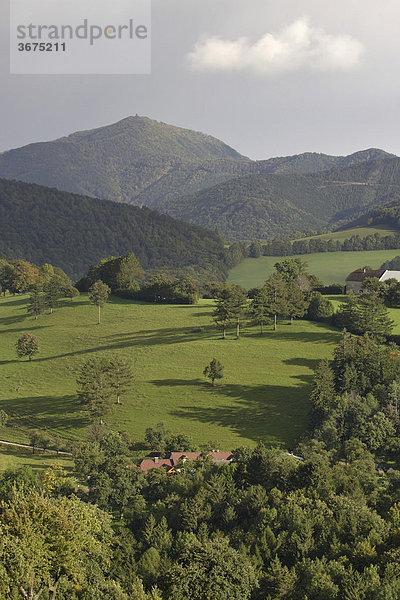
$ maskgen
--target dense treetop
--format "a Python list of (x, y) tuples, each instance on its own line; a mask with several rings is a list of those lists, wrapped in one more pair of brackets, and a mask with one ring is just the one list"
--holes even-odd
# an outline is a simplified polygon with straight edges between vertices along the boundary
[(0, 250), (10, 259), (22, 258), (39, 265), (47, 262), (62, 268), (69, 276), (77, 278), (86, 272), (90, 264), (96, 264), (106, 256), (119, 256), (134, 252), (144, 269), (164, 267), (177, 269), (195, 266), (198, 273), (201, 269), (209, 271), (208, 278), (222, 278), (226, 272), (226, 253), (221, 236), (196, 225), (190, 225), (147, 209), (79, 196), (33, 184), (14, 181), (0, 180)]
[(360, 214), (368, 211), (377, 204), (387, 202), (388, 198), (400, 194), (400, 158), (387, 158), (367, 161), (353, 166), (310, 174), (253, 174), (230, 180), (190, 195), (171, 199), (162, 203), (160, 209), (175, 217), (200, 224), (207, 227), (215, 227), (228, 239), (260, 239), (283, 234), (291, 235), (295, 232), (337, 226), (348, 222)]

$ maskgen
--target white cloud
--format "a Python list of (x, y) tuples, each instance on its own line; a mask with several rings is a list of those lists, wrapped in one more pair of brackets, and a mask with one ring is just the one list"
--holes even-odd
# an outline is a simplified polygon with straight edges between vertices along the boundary
[(351, 70), (358, 65), (364, 53), (364, 47), (361, 42), (347, 34), (334, 35), (312, 25), (307, 17), (303, 17), (284, 27), (278, 32), (267, 33), (252, 44), (247, 37), (242, 37), (235, 40), (228, 40), (217, 37), (206, 37), (195, 44), (192, 52), (188, 54), (188, 63), (191, 69), (201, 71), (226, 72), (249, 71), (263, 75), (307, 69), (320, 71), (341, 70)]

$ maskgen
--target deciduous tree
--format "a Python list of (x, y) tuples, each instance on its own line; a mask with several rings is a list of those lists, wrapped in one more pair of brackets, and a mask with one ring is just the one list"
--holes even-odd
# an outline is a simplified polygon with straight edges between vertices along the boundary
[(204, 368), (203, 373), (206, 377), (210, 379), (213, 387), (215, 384), (215, 380), (223, 378), (223, 372), (224, 368), (222, 364), (214, 357), (211, 362)]
[(19, 358), (26, 356), (28, 356), (29, 361), (31, 361), (34, 355), (39, 352), (39, 340), (33, 334), (25, 333), (17, 340), (16, 346), (17, 354)]
[(101, 309), (107, 301), (109, 295), (111, 291), (110, 287), (106, 284), (99, 280), (98, 280), (89, 288), (88, 295), (90, 302), (98, 307), (98, 325), (102, 321), (100, 320), (101, 314)]

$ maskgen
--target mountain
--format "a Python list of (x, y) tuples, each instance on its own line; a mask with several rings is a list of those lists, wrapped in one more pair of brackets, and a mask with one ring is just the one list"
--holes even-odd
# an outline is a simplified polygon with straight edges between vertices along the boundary
[(400, 230), (400, 193), (398, 193), (395, 198), (391, 201), (373, 209), (365, 214), (361, 215), (360, 217), (349, 224), (348, 227), (365, 227), (384, 226), (389, 227), (395, 230)]
[(386, 158), (393, 158), (396, 156), (379, 149), (373, 148), (356, 152), (346, 156), (334, 156), (320, 153), (308, 152), (293, 156), (272, 158), (264, 161), (257, 161), (258, 171), (264, 173), (289, 174), (298, 174), (313, 173), (323, 171), (348, 167), (367, 161)]
[(400, 193), (400, 159), (396, 157), (364, 161), (348, 167), (310, 174), (287, 175), (283, 174), (259, 174), (249, 175), (229, 181), (181, 198), (165, 201), (159, 209), (177, 218), (218, 229), (226, 238), (232, 240), (265, 238), (278, 235), (290, 235), (296, 232), (330, 226), (338, 226), (350, 221), (378, 204), (386, 202)]
[(136, 116), (126, 118), (114, 124), (91, 130), (78, 132), (54, 141), (35, 143), (0, 154), (0, 177), (51, 186), (66, 191), (121, 202), (158, 207), (166, 201), (194, 193), (232, 179), (255, 173), (280, 173), (287, 174), (316, 172), (334, 168), (340, 168), (368, 160), (390, 156), (381, 150), (372, 149), (356, 153), (346, 157), (338, 157), (314, 153), (306, 153), (289, 157), (281, 157), (260, 161), (251, 161), (224, 143), (209, 135), (155, 121), (145, 117)]
[(130, 202), (146, 188), (180, 166), (192, 163), (197, 164), (210, 160), (247, 161), (239, 153), (217, 139), (205, 134), (165, 124), (143, 117), (136, 116), (127, 118), (112, 125), (92, 130), (78, 132), (51, 142), (36, 143), (17, 149), (5, 152), (0, 155), (0, 177), (56, 187), (62, 190), (125, 202)]
[(148, 209), (80, 196), (33, 184), (0, 179), (0, 250), (10, 259), (22, 258), (40, 265), (46, 262), (62, 268), (67, 274), (74, 278), (82, 276), (91, 264), (95, 264), (102, 258), (113, 255), (117, 256), (134, 252), (145, 269), (171, 269), (212, 280), (223, 279), (227, 271), (226, 253), (222, 239), (215, 233), (198, 226), (176, 221), (171, 217)]

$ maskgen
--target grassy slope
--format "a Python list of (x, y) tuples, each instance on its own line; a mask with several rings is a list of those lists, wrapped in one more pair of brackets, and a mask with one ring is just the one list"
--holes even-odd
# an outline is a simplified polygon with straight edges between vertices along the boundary
[[(14, 416), (13, 425), (0, 431), (5, 438), (26, 441), (28, 427), (43, 427), (72, 439), (84, 436), (88, 423), (77, 402), (75, 378), (83, 361), (91, 356), (118, 354), (131, 358), (135, 363), (136, 383), (135, 389), (114, 412), (111, 420), (115, 426), (127, 431), (137, 440), (142, 440), (146, 428), (162, 421), (173, 430), (188, 433), (198, 443), (215, 440), (221, 449), (229, 449), (242, 444), (253, 445), (258, 439), (290, 445), (302, 432), (306, 424), (309, 392), (313, 369), (321, 358), (330, 356), (339, 333), (320, 324), (301, 322), (290, 325), (283, 323), (276, 334), (269, 330), (261, 339), (256, 328), (249, 328), (239, 341), (235, 341), (232, 332), (226, 341), (221, 340), (211, 324), (212, 301), (203, 301), (197, 306), (157, 306), (114, 299), (104, 309), (102, 326), (96, 326), (96, 310), (83, 296), (73, 303), (68, 301), (52, 315), (43, 315), (37, 322), (26, 316), (26, 297), (7, 297), (0, 300), (0, 407)], [(41, 352), (32, 363), (15, 359), (15, 340), (24, 331), (32, 332), (40, 338)], [(220, 385), (214, 389), (203, 381), (202, 369), (215, 356), (225, 365), (225, 377)], [(203, 327), (202, 333), (193, 333), (193, 327)]]
[(391, 235), (399, 232), (397, 230), (383, 226), (376, 226), (374, 227), (354, 227), (349, 229), (345, 229), (341, 231), (333, 232), (328, 233), (309, 237), (310, 238), (297, 238), (300, 240), (314, 238), (312, 239), (330, 240), (328, 239), (343, 241), (357, 235), (361, 238), (364, 238), (370, 235), (373, 235), (377, 233), (381, 236)]
[(70, 469), (73, 463), (72, 459), (68, 457), (58, 456), (58, 457), (54, 454), (35, 452), (33, 455), (30, 450), (18, 449), (9, 449), (2, 445), (0, 445), (0, 472), (8, 468), (15, 467), (29, 466), (35, 471), (42, 471), (51, 465), (57, 464), (62, 465), (64, 469)]
[[(384, 261), (389, 260), (400, 254), (400, 250), (390, 250), (347, 252), (319, 253), (305, 255), (299, 257), (308, 264), (309, 272), (316, 274), (326, 284), (339, 282), (343, 283), (347, 275), (355, 269), (368, 264), (374, 268), (379, 268)], [(229, 278), (229, 282), (241, 284), (248, 289), (257, 285), (262, 284), (265, 280), (274, 270), (274, 264), (282, 260), (284, 257), (261, 257), (256, 259), (248, 258), (230, 271)]]

